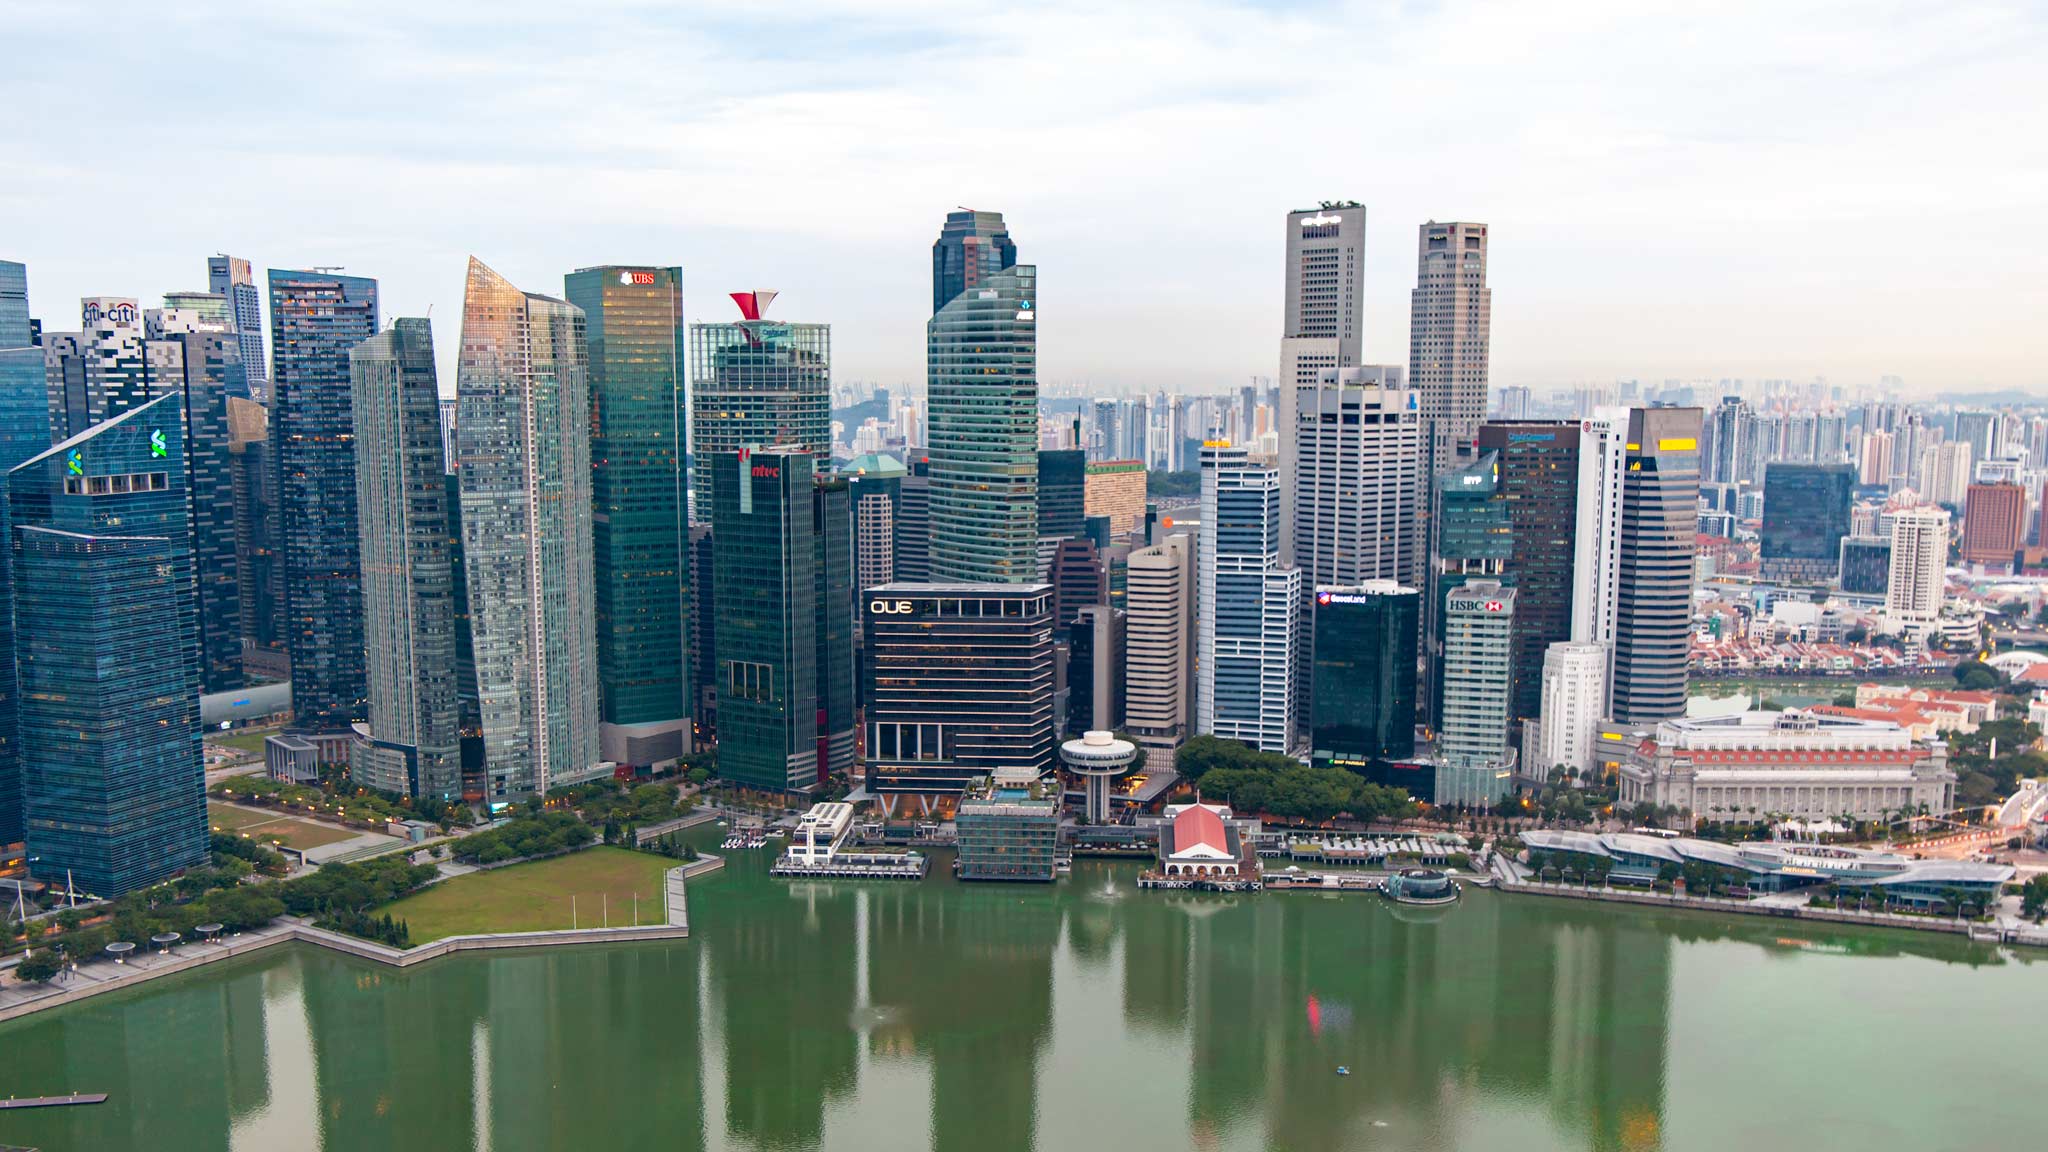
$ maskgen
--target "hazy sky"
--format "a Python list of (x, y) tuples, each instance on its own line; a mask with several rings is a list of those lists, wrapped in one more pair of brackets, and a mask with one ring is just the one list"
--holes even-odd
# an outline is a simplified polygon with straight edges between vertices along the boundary
[(847, 2), (597, 3), (592, 0), (101, 4), (0, 0), (9, 48), (0, 78), (0, 256), (29, 262), (32, 309), (51, 331), (76, 328), (77, 298), (204, 287), (204, 256), (226, 250), (267, 267), (339, 266), (381, 279), (385, 317), (433, 311), (445, 368), (455, 345), (465, 257), (472, 252), (527, 289), (560, 294), (565, 270), (606, 261), (681, 264), (691, 318), (734, 318), (728, 290), (778, 288), (772, 317), (832, 322), (840, 380), (921, 381), (931, 242), (951, 206), (1001, 210), (1041, 281), (1041, 381), (1098, 388), (1227, 385), (1276, 370), (1285, 211), (1346, 197), (1369, 207), (1366, 359), (1403, 364), (1417, 225), (1429, 218), (1487, 221), (1492, 241), (1494, 385), (1669, 377), (1814, 377), (1854, 386), (1897, 373), (1915, 390), (1992, 385), (2047, 389), (2048, 4), (1597, 0), (1578, 3)]

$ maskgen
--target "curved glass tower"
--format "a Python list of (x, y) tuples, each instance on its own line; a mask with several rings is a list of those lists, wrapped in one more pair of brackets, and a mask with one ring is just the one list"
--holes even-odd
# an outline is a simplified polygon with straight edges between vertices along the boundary
[(992, 274), (945, 304), (928, 323), (928, 375), (930, 490), (930, 571), (934, 581), (1025, 583), (1036, 581), (1038, 455), (1036, 361), (1036, 267), (1018, 265)]

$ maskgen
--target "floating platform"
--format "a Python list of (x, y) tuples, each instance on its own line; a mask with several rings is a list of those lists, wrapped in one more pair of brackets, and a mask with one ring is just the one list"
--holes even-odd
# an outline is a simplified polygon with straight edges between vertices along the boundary
[(7, 1098), (0, 1101), (0, 1110), (96, 1104), (105, 1102), (108, 1098), (107, 1093), (88, 1093), (24, 1098)]
[(810, 863), (794, 861), (786, 854), (776, 861), (769, 873), (778, 878), (805, 879), (835, 878), (842, 879), (921, 880), (927, 875), (929, 859), (918, 852), (892, 853), (840, 852), (827, 863)]

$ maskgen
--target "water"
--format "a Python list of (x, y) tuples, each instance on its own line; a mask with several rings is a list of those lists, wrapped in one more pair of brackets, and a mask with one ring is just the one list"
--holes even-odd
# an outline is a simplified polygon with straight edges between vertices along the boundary
[(1230, 897), (1138, 893), (1132, 865), (1081, 864), (1056, 887), (960, 886), (937, 865), (925, 883), (788, 883), (766, 877), (767, 852), (749, 852), (690, 892), (694, 939), (685, 943), (457, 957), (401, 972), (296, 945), (0, 1027), (0, 1095), (106, 1090), (107, 1105), (0, 1115), (0, 1143), (67, 1150), (752, 1149), (1286, 1149), (1860, 1149), (2010, 1149), (2036, 1121), (2040, 1037), (2048, 1034), (2048, 960), (1945, 938), (1608, 907), (1477, 891), (1451, 909), (1400, 910), (1371, 895), (1280, 892)]

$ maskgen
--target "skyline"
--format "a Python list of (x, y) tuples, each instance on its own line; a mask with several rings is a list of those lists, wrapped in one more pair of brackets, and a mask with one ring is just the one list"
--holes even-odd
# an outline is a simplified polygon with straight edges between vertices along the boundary
[[(1493, 386), (1554, 387), (1619, 379), (1813, 378), (1854, 388), (1899, 374), (1909, 395), (2040, 387), (2048, 338), (2032, 323), (2048, 295), (2027, 273), (2048, 251), (2037, 233), (2006, 225), (2048, 205), (2048, 147), (1984, 110), (2040, 106), (2048, 86), (2026, 68), (2048, 40), (2048, 20), (2015, 4), (1860, 9), (1854, 22), (1762, 6), (1691, 17), (1589, 2), (1571, 20), (1489, 4), (1447, 4), (1426, 12), (1337, 4), (1078, 6), (1055, 1), (993, 34), (992, 5), (780, 3), (744, 12), (623, 8), (606, 15), (520, 3), (507, 21), (381, 5), (350, 13), (121, 9), (87, 27), (58, 5), (32, 5), (18, 20), (46, 50), (23, 62), (15, 87), (23, 108), (0, 132), (19, 177), (0, 196), (37, 315), (51, 332), (72, 330), (78, 298), (204, 288), (205, 257), (223, 251), (278, 270), (330, 264), (379, 280), (385, 316), (458, 315), (467, 255), (487, 252), (512, 280), (555, 296), (563, 273), (608, 262), (682, 266), (688, 322), (735, 319), (724, 293), (762, 283), (781, 290), (775, 318), (833, 325), (836, 379), (891, 385), (921, 381), (931, 238), (955, 205), (1001, 212), (1046, 279), (1041, 378), (1047, 389), (1208, 391), (1276, 373), (1283, 214), (1325, 199), (1357, 198), (1367, 209), (1363, 360), (1404, 364), (1416, 228), (1429, 219), (1485, 222), (1496, 242)], [(102, 105), (148, 113), (111, 163), (75, 160), (49, 143), (74, 114), (80, 68), (98, 76)], [(1369, 47), (1372, 67), (1303, 71), (1300, 55), (1334, 41)], [(305, 74), (356, 77), (309, 91), (295, 84)], [(1353, 108), (1355, 138), (1326, 129)]]

